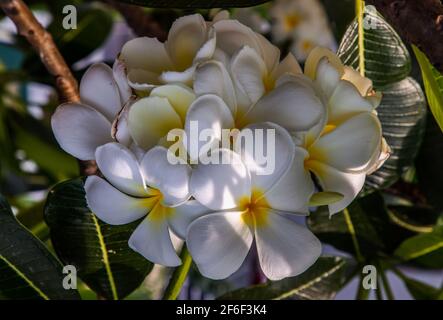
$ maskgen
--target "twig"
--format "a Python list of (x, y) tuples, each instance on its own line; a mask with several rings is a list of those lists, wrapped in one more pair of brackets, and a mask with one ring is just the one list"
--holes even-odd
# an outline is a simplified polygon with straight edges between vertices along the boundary
[(61, 102), (75, 102), (79, 101), (78, 85), (70, 70), (56, 46), (51, 36), (42, 26), (37, 20), (27, 6), (22, 0), (0, 0), (0, 6), (7, 16), (13, 21), (16, 26), (18, 34), (26, 38), (38, 54), (49, 73), (55, 78), (55, 82), (59, 97)]
[[(55, 83), (58, 93), (60, 102), (80, 102), (80, 97), (77, 82), (60, 52), (54, 42), (52, 37), (37, 20), (25, 3), (21, 0), (0, 0), (0, 7), (16, 26), (18, 33), (27, 39), (39, 56), (48, 71), (55, 79)], [(90, 175), (96, 173), (97, 169), (95, 161), (79, 161), (81, 174)]]
[(366, 0), (367, 4), (373, 4), (378, 10), (404, 39), (420, 48), (426, 55), (434, 66), (441, 72), (443, 72), (443, 6), (440, 0)]
[(110, 0), (105, 0), (106, 4), (107, 3), (117, 10), (123, 17), (129, 26), (134, 32), (136, 35), (141, 36), (155, 37), (161, 41), (165, 41), (167, 37), (167, 33), (157, 21), (148, 13), (142, 8), (134, 5), (121, 3), (116, 1)]

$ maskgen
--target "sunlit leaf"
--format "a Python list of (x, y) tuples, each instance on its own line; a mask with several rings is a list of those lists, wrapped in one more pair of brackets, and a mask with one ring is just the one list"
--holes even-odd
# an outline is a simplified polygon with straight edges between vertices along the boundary
[(136, 252), (129, 248), (128, 241), (138, 222), (119, 226), (111, 226), (100, 221), (87, 207), (83, 185), (83, 180), (79, 178), (58, 184), (52, 189), (48, 198), (45, 210), (45, 218), (50, 230), (51, 239), (58, 256), (63, 261), (77, 267), (80, 278), (92, 289), (100, 295), (108, 299), (123, 299), (139, 286), (152, 268), (152, 264)]
[(276, 300), (289, 299), (312, 300), (326, 300), (333, 299), (335, 295), (344, 285), (350, 278), (355, 266), (347, 259), (340, 257), (320, 257), (317, 262), (306, 271), (298, 276), (278, 281), (270, 281), (266, 283), (250, 287), (240, 289), (227, 293), (217, 299), (223, 300), (246, 300), (267, 300), (271, 299)]

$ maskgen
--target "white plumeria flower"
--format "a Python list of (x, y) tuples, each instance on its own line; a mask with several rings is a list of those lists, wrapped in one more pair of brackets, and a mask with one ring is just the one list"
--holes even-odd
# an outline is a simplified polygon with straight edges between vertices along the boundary
[(271, 26), (269, 22), (264, 18), (253, 8), (239, 8), (234, 11), (233, 18), (237, 20), (243, 24), (251, 28), (252, 30), (261, 34), (266, 34), (271, 30)]
[(141, 98), (131, 106), (128, 116), (129, 131), (133, 139), (140, 148), (147, 150), (158, 144), (167, 146), (167, 134), (174, 129), (183, 129), (187, 112), (191, 104), (195, 99), (195, 93), (188, 87), (181, 84), (171, 84), (157, 87), (151, 91), (149, 97)]
[(291, 47), (291, 51), (299, 61), (305, 61), (308, 56), (313, 49), (317, 47), (321, 47), (328, 48), (333, 51), (336, 51), (337, 45), (333, 34), (329, 27), (326, 25), (319, 24), (317, 21), (310, 23), (305, 23), (299, 26), (294, 32), (294, 39), (293, 43)]
[[(250, 124), (265, 122), (273, 122), (285, 128), (291, 133), (306, 132), (323, 121), (325, 110), (324, 103), (316, 93), (311, 80), (299, 73), (299, 66), (295, 59), (291, 56), (282, 61), (272, 72), (268, 72), (263, 62), (253, 49), (244, 46), (233, 59), (231, 71), (235, 80), (233, 81), (223, 64), (217, 61), (209, 61), (202, 64), (196, 70), (194, 85), (194, 91), (199, 97), (193, 102), (188, 111), (186, 119), (185, 130), (189, 137), (193, 123), (198, 123), (198, 130), (212, 129), (214, 134), (211, 138), (212, 143), (217, 144), (221, 138), (219, 129), (241, 129)], [(266, 78), (275, 80), (275, 88), (268, 92), (266, 87)], [(199, 154), (191, 154), (191, 158), (195, 158)], [(293, 76), (287, 77), (289, 71)]]
[(294, 36), (294, 31), (302, 25), (305, 24), (315, 23), (320, 24), (325, 24), (326, 16), (321, 4), (316, 0), (278, 0), (274, 1), (270, 10), (270, 13), (273, 20), (272, 31), (273, 40), (277, 42), (282, 42)]
[(304, 214), (307, 199), (313, 191), (309, 183), (310, 177), (305, 175), (303, 168), (305, 151), (295, 146), (286, 130), (274, 124), (267, 123), (260, 126), (275, 129), (277, 134), (276, 145), (276, 168), (272, 175), (262, 176), (257, 174), (255, 167), (251, 161), (245, 161), (236, 153), (228, 149), (218, 149), (215, 153), (220, 157), (231, 158), (230, 164), (199, 164), (194, 168), (190, 183), (193, 196), (201, 203), (211, 209), (213, 213), (198, 218), (189, 226), (186, 239), (191, 254), (200, 271), (204, 276), (214, 279), (223, 279), (235, 272), (242, 264), (255, 240), (261, 268), (268, 279), (275, 280), (298, 275), (303, 272), (315, 262), (321, 253), (321, 243), (307, 228), (294, 222), (290, 217), (295, 214)]
[(327, 106), (327, 115), (322, 124), (312, 128), (305, 136), (302, 144), (307, 151), (307, 156), (305, 160), (305, 170), (313, 173), (324, 191), (341, 193), (344, 197), (339, 201), (328, 205), (330, 214), (336, 213), (347, 207), (357, 195), (363, 187), (366, 175), (383, 164), (389, 154), (389, 149), (382, 136), (382, 128), (375, 109), (380, 102), (381, 96), (372, 90), (372, 82), (368, 79), (360, 76), (355, 70), (344, 66), (336, 55), (325, 49), (320, 48), (313, 50), (308, 58), (305, 67), (305, 73), (314, 80), (324, 95)]
[(172, 25), (166, 43), (161, 43), (157, 38), (141, 37), (128, 41), (123, 47), (119, 58), (126, 65), (128, 79), (130, 86), (136, 90), (143, 91), (149, 91), (156, 86), (164, 83), (179, 82), (188, 84), (192, 84), (192, 77), (197, 63), (206, 59), (212, 58), (216, 48), (215, 32), (200, 14), (195, 14), (178, 18)]
[(195, 201), (189, 201), (190, 194), (188, 185), (191, 173), (190, 167), (186, 165), (171, 165), (167, 159), (167, 149), (159, 146), (153, 148), (143, 156), (140, 163), (130, 150), (118, 143), (109, 143), (96, 149), (96, 158), (98, 167), (106, 180), (97, 176), (88, 176), (85, 185), (86, 197), (88, 205), (98, 218), (111, 225), (117, 225), (126, 224), (145, 217), (129, 239), (129, 246), (150, 261), (166, 266), (179, 266), (181, 262), (174, 249), (170, 236), (170, 230), (183, 239), (188, 226), (192, 220), (206, 213), (209, 210)]
[(126, 82), (121, 79), (125, 77), (121, 69), (116, 66), (113, 71), (110, 67), (102, 63), (92, 65), (86, 72), (81, 79), (80, 86), (80, 96), (81, 102), (77, 103), (64, 103), (57, 108), (51, 119), (52, 128), (56, 139), (62, 148), (67, 152), (81, 160), (93, 160), (95, 151), (98, 146), (105, 144), (114, 140), (114, 139), (127, 145), (130, 144), (130, 138), (127, 132), (127, 124), (123, 112), (122, 117), (119, 116), (124, 106), (128, 107), (132, 103), (131, 96), (131, 91)]

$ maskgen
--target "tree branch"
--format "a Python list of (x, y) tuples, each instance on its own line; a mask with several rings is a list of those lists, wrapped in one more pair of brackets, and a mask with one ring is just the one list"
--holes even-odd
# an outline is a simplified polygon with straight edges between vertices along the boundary
[(141, 36), (155, 37), (161, 41), (165, 41), (167, 37), (167, 33), (157, 21), (148, 13), (141, 7), (129, 4), (122, 3), (117, 1), (109, 0), (105, 0), (106, 4), (107, 3), (120, 12), (123, 17), (129, 26), (134, 32), (136, 35)]
[[(26, 38), (40, 57), (42, 62), (48, 71), (55, 79), (55, 83), (58, 93), (60, 102), (80, 102), (78, 84), (53, 40), (51, 35), (47, 32), (37, 20), (25, 3), (21, 0), (0, 0), (0, 7), (16, 26), (18, 34)], [(81, 174), (89, 175), (93, 174), (97, 171), (97, 167), (95, 161), (79, 161)]]
[(404, 39), (420, 48), (427, 56), (433, 65), (441, 72), (443, 72), (443, 6), (440, 0), (366, 0), (366, 3), (374, 5), (377, 9), (396, 30)]
[(80, 101), (77, 82), (56, 46), (51, 36), (41, 25), (36, 19), (25, 3), (21, 0), (0, 0), (0, 6), (7, 16), (13, 21), (16, 26), (18, 34), (24, 36), (39, 55), (48, 72), (55, 78), (55, 83), (59, 96), (60, 102), (75, 102)]

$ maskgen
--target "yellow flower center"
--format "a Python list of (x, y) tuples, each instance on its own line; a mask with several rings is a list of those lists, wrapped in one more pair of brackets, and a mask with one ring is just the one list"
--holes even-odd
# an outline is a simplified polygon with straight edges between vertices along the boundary
[(284, 28), (286, 32), (292, 31), (293, 29), (299, 25), (302, 19), (301, 18), (297, 13), (292, 13), (287, 15), (286, 14), (284, 21)]
[(242, 212), (242, 219), (248, 226), (253, 227), (263, 227), (268, 225), (268, 216), (270, 207), (264, 196), (264, 192), (254, 187), (250, 198), (246, 197), (240, 199), (239, 206)]
[(174, 208), (167, 207), (162, 204), (163, 196), (161, 192), (157, 189), (150, 188), (148, 192), (150, 196), (143, 199), (141, 205), (148, 210), (149, 219), (154, 222), (161, 222), (168, 218), (170, 218), (175, 212)]

